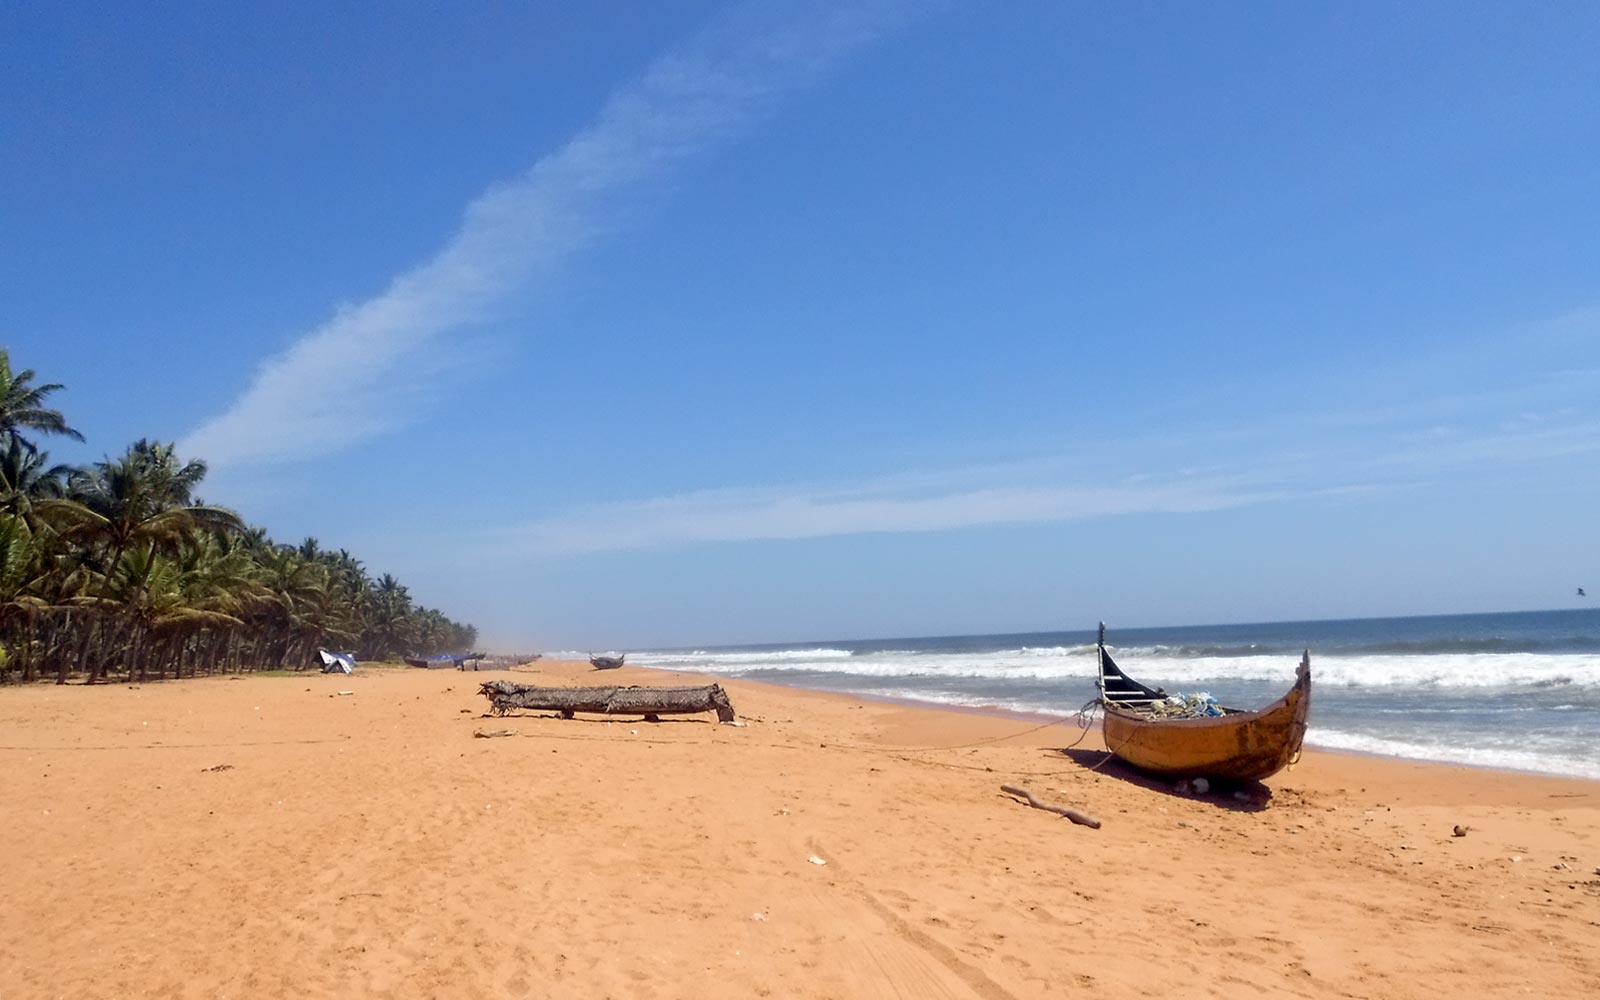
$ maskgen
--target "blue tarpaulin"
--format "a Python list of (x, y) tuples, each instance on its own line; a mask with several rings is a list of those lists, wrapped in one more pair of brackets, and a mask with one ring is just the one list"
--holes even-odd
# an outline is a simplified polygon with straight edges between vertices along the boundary
[(346, 674), (352, 673), (356, 663), (353, 653), (332, 652), (319, 649), (319, 654), (322, 660), (324, 673), (340, 672)]

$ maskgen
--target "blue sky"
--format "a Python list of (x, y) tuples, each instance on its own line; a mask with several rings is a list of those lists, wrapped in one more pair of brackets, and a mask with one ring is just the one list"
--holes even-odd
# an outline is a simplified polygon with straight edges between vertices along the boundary
[(1600, 16), (1590, 4), (1135, 4), (866, 2), (462, 7), (41, 5), (0, 11), (8, 58), (0, 63), (0, 338), (17, 362), (69, 387), (58, 402), (90, 441), (52, 445), (58, 460), (90, 461), (144, 435), (175, 441), (213, 466), (206, 498), (236, 507), (280, 538), (348, 548), (503, 648), (603, 648), (1184, 623), (1559, 607), (1591, 576), (1600, 544), (1600, 115)]

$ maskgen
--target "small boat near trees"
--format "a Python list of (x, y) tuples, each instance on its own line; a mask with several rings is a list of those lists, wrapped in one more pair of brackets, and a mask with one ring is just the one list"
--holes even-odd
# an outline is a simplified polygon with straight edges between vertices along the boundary
[(411, 666), (426, 669), (434, 669), (452, 667), (464, 671), (468, 662), (473, 663), (473, 670), (477, 669), (480, 662), (486, 658), (486, 654), (481, 652), (471, 652), (466, 654), (456, 653), (439, 654), (427, 657), (407, 656), (403, 658), (404, 662)]
[(1306, 728), (1310, 697), (1309, 651), (1303, 655), (1294, 684), (1282, 698), (1262, 710), (1251, 711), (1206, 704), (1198, 711), (1188, 711), (1160, 690), (1151, 689), (1127, 676), (1106, 651), (1104, 624), (1100, 625), (1098, 647), (1100, 701), (1104, 710), (1103, 734), (1108, 751), (1137, 768), (1160, 775), (1258, 782), (1298, 760)]
[(591, 666), (598, 670), (616, 669), (624, 666), (626, 653), (618, 656), (600, 655), (591, 655), (590, 660)]

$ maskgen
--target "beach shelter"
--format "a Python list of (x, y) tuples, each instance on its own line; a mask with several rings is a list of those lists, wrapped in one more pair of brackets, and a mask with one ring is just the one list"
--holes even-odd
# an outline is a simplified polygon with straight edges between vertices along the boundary
[(323, 664), (323, 673), (330, 673), (338, 672), (345, 674), (352, 674), (356, 662), (353, 653), (330, 652), (324, 649), (319, 649), (319, 654)]

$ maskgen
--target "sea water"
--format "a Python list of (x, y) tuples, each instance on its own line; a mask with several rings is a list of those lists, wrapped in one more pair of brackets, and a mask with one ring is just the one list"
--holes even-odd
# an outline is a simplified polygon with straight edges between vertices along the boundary
[[(1108, 628), (1108, 643), (1125, 673), (1172, 693), (1208, 692), (1225, 706), (1263, 708), (1290, 688), (1302, 650), (1312, 653), (1313, 695), (1307, 741), (1310, 745), (1418, 759), (1600, 778), (1600, 609), (1159, 628)], [(837, 691), (955, 705), (1070, 715), (1095, 696), (1094, 631), (811, 642), (686, 650), (631, 651), (628, 663)]]

